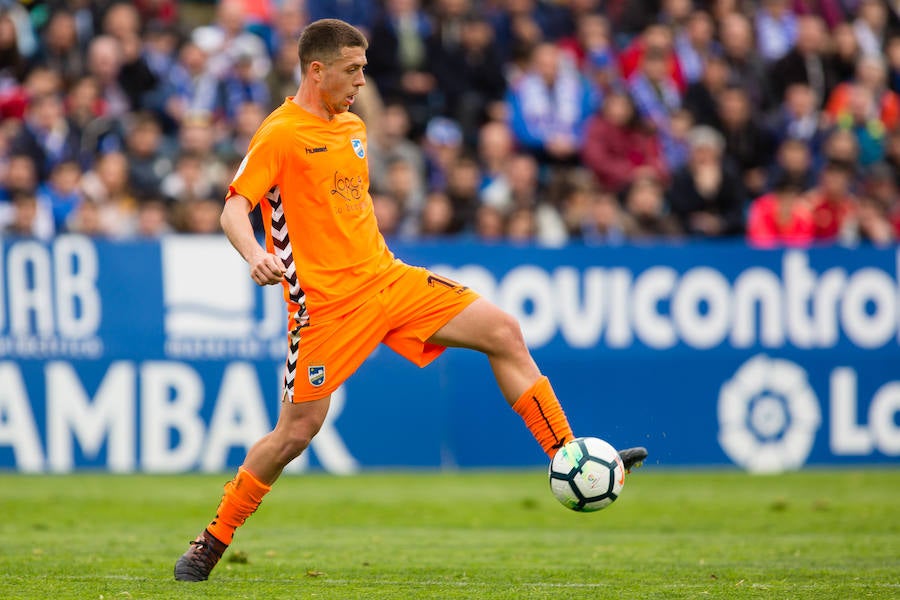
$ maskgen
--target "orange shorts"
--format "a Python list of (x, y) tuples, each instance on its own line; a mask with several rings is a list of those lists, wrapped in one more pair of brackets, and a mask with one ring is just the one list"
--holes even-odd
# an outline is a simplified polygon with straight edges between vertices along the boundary
[(321, 322), (311, 319), (290, 332), (283, 401), (301, 402), (319, 399), (329, 395), (351, 376), (378, 345), (383, 343), (420, 367), (427, 365), (445, 350), (444, 346), (426, 343), (432, 335), (479, 297), (477, 293), (458, 283), (436, 275), (422, 268), (403, 265), (404, 273), (397, 280), (350, 312), (340, 317)]

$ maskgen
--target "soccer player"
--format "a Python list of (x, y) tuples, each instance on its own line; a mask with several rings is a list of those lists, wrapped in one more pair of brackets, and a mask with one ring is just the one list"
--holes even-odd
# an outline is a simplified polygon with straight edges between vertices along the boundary
[[(307, 447), (322, 425), (333, 393), (381, 342), (421, 367), (429, 364), (447, 347), (471, 348), (486, 354), (502, 394), (550, 457), (574, 435), (549, 382), (533, 361), (516, 320), (466, 287), (421, 268), (406, 265), (391, 254), (378, 230), (369, 193), (366, 128), (360, 118), (349, 111), (365, 82), (367, 40), (356, 28), (342, 21), (327, 18), (307, 25), (298, 42), (303, 77), (297, 92), (269, 115), (256, 132), (229, 188), (221, 222), (228, 239), (249, 265), (250, 276), (258, 285), (282, 284), (288, 311), (289, 344), (280, 415), (275, 428), (251, 448), (233, 480), (227, 483), (215, 516), (175, 564), (176, 580), (205, 581), (241, 525), (255, 510), (287, 464)], [(265, 249), (256, 241), (248, 214), (258, 204), (268, 224)], [(620, 452), (626, 469), (642, 461), (647, 451), (640, 448)]]

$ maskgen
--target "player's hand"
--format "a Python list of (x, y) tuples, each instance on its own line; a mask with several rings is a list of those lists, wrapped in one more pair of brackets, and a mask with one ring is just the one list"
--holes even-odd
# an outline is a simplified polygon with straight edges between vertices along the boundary
[(253, 257), (249, 263), (251, 277), (259, 286), (276, 284), (281, 281), (286, 271), (284, 264), (278, 257), (270, 253), (262, 252)]

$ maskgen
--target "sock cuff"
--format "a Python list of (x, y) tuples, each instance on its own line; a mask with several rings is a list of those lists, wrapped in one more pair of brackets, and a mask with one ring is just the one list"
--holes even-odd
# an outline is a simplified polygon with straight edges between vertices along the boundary
[(513, 410), (519, 415), (524, 417), (531, 409), (532, 405), (530, 401), (533, 397), (541, 398), (547, 394), (547, 392), (552, 393), (548, 377), (543, 375), (529, 388), (528, 388), (512, 406)]
[(248, 470), (242, 466), (238, 470), (237, 476), (235, 478), (235, 488), (240, 490), (248, 497), (257, 503), (261, 502), (263, 496), (271, 490), (271, 486), (262, 482)]

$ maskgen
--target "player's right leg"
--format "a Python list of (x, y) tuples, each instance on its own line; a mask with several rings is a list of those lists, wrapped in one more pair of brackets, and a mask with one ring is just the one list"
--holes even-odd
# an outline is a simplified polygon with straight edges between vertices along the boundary
[(263, 498), (289, 462), (300, 455), (320, 429), (327, 413), (330, 402), (330, 395), (322, 399), (299, 403), (283, 402), (278, 421), (274, 430), (259, 440), (251, 449), (235, 477), (225, 485), (224, 492), (214, 519), (191, 544), (189, 548), (176, 562), (174, 570), (175, 579), (183, 581), (202, 581), (208, 579), (209, 575), (232, 540), (235, 530), (257, 509)]

